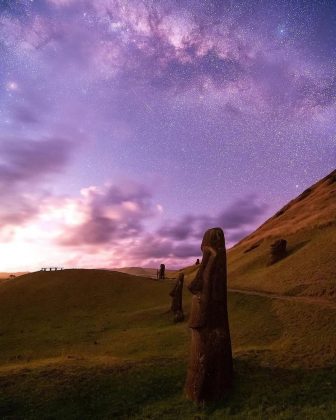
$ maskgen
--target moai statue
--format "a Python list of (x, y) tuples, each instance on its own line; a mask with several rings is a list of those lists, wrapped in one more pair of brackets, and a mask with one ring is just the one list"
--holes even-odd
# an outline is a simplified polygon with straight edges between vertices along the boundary
[(199, 265), (200, 264), (200, 260), (198, 259), (197, 258), (195, 265)]
[(232, 385), (233, 373), (232, 352), (227, 307), (227, 271), (226, 254), (224, 233), (221, 228), (212, 228), (205, 232), (201, 246), (203, 257), (197, 275), (188, 287), (193, 295), (189, 324), (191, 331), (191, 350), (186, 384), (185, 388), (188, 398), (199, 404), (223, 399)]
[(165, 264), (161, 264), (160, 266), (159, 275), (159, 279), (165, 279)]
[(268, 264), (273, 264), (277, 262), (286, 257), (287, 253), (286, 246), (287, 248), (287, 241), (283, 239), (280, 239), (271, 244), (271, 254), (270, 263)]
[(180, 273), (174, 286), (170, 294), (172, 298), (171, 311), (173, 312), (174, 316), (174, 321), (175, 323), (184, 321), (184, 316), (182, 302), (182, 296), (184, 280), (184, 273)]

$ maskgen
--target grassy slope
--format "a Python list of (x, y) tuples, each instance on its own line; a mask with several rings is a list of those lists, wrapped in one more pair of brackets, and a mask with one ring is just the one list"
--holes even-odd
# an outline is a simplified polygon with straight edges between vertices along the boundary
[(335, 257), (336, 241), (336, 224), (325, 229), (313, 231), (302, 231), (292, 235), (285, 236), (288, 242), (289, 255), (283, 260), (271, 266), (268, 266), (269, 254), (269, 247), (274, 239), (267, 239), (256, 249), (248, 253), (244, 253), (241, 247), (233, 249), (229, 254), (229, 286), (233, 288), (242, 288), (294, 295), (324, 296), (330, 298), (336, 298), (336, 261)]
[[(336, 242), (336, 171), (334, 171), (291, 202), (254, 232), (229, 251), (229, 285), (233, 288), (254, 289), (263, 291), (297, 295), (323, 296), (336, 299), (336, 260), (335, 256)], [(270, 245), (274, 240), (282, 237), (288, 241), (289, 255), (284, 260), (268, 267)], [(245, 252), (254, 245), (259, 245), (248, 252)]]
[[(305, 191), (289, 203), (253, 233), (245, 238), (228, 252), (229, 287), (233, 288), (254, 290), (291, 295), (321, 296), (336, 300), (336, 170)], [(270, 257), (270, 245), (278, 238), (285, 238), (288, 243), (288, 257), (272, 266), (268, 265)], [(152, 269), (126, 268), (125, 271), (135, 275), (149, 275)], [(188, 283), (194, 276), (198, 266), (192, 266), (184, 269)], [(177, 272), (171, 272), (171, 277), (175, 277)], [(252, 246), (257, 246), (247, 252)]]
[(15, 272), (11, 273), (7, 272), (0, 272), (0, 280), (10, 279), (10, 275), (15, 275), (17, 277), (28, 273), (24, 272)]
[[(120, 272), (132, 275), (137, 276), (156, 279), (157, 277), (157, 269), (153, 268), (133, 267), (123, 267), (121, 268), (116, 268), (113, 270)], [(174, 270), (166, 270), (165, 275), (166, 278), (176, 278), (176, 271)]]
[[(294, 199), (256, 230), (228, 251), (228, 270), (229, 288), (251, 290), (297, 296), (323, 297), (336, 300), (336, 171), (333, 172)], [(282, 238), (287, 239), (288, 256), (283, 260), (273, 265), (269, 266), (270, 252), (270, 246), (275, 240)], [(193, 278), (197, 270), (198, 266), (191, 266), (184, 269), (187, 283)]]
[[(224, 418), (229, 415), (235, 418), (331, 418), (336, 409), (334, 394), (336, 375), (333, 365), (336, 357), (336, 318), (334, 309), (321, 306), (232, 293), (228, 296), (236, 375), (236, 389), (227, 402), (201, 411), (184, 399), (182, 390), (185, 376), (189, 334), (186, 324), (174, 325), (168, 312), (170, 302), (168, 294), (173, 282), (157, 282), (152, 280), (104, 270), (66, 270), (62, 272), (33, 273), (0, 285), (0, 418), (79, 418), (162, 418), (167, 419)], [(185, 307), (187, 313), (190, 301), (186, 292)]]

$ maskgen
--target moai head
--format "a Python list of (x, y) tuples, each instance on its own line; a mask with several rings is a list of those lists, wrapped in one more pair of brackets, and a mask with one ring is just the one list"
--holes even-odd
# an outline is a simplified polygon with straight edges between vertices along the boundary
[(282, 259), (286, 256), (287, 252), (287, 241), (283, 239), (279, 239), (272, 243), (270, 247), (271, 257), (270, 264), (273, 264), (278, 261)]
[(208, 247), (212, 248), (216, 251), (225, 248), (225, 243), (224, 234), (222, 229), (217, 227), (218, 228), (212, 228), (206, 231), (203, 238), (201, 246), (201, 250), (204, 251), (204, 248)]
[(179, 273), (178, 277), (178, 281), (182, 286), (184, 282), (184, 273)]

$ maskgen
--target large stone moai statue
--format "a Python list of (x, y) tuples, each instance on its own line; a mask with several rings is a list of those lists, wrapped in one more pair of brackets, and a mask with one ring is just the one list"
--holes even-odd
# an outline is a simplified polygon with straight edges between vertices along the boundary
[(165, 264), (161, 264), (160, 266), (159, 275), (159, 279), (165, 279)]
[(180, 273), (174, 286), (170, 294), (172, 298), (171, 311), (173, 312), (174, 316), (174, 321), (175, 323), (184, 321), (184, 315), (183, 311), (182, 298), (184, 279), (184, 274)]
[(286, 257), (287, 253), (287, 241), (284, 239), (279, 239), (270, 245), (271, 256), (269, 264), (273, 264), (277, 262)]
[(222, 399), (230, 388), (232, 384), (233, 374), (232, 354), (227, 307), (227, 269), (224, 233), (221, 228), (213, 228), (205, 232), (201, 247), (203, 257), (197, 275), (188, 287), (193, 295), (189, 326), (191, 330), (191, 350), (186, 385), (186, 391), (188, 398), (198, 403), (203, 403)]

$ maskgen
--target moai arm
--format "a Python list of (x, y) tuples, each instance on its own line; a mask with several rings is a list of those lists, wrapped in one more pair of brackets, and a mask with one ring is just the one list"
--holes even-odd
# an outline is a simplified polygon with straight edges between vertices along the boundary
[(172, 297), (175, 297), (176, 295), (179, 283), (178, 279), (170, 293), (168, 294)]
[(203, 272), (203, 283), (202, 296), (204, 303), (208, 303), (210, 297), (211, 289), (210, 280), (211, 282), (211, 275), (214, 262), (216, 257), (216, 253), (213, 248), (209, 247), (206, 247), (205, 250), (208, 256), (206, 265)]
[(204, 252), (202, 260), (196, 275), (193, 281), (189, 284), (188, 289), (189, 289), (191, 293), (196, 294), (196, 293), (201, 291), (203, 287), (203, 274), (206, 267), (209, 259), (210, 257), (210, 253), (208, 252)]
[(203, 251), (203, 257), (201, 265), (201, 269), (194, 280), (193, 284), (189, 285), (189, 289), (194, 295), (192, 299), (192, 303), (191, 312), (189, 320), (189, 328), (201, 328), (205, 326), (207, 322), (208, 316), (208, 311), (210, 300), (211, 289), (210, 280), (211, 271), (216, 257), (216, 254), (213, 249), (209, 247), (205, 247)]

